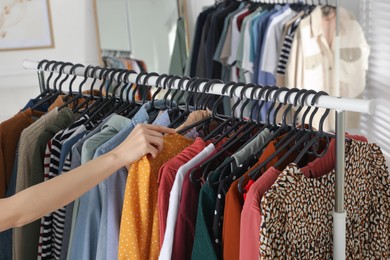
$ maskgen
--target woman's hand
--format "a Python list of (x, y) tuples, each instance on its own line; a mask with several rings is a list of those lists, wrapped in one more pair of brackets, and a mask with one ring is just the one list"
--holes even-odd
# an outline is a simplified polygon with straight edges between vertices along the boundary
[(138, 124), (131, 133), (117, 148), (112, 151), (117, 156), (123, 160), (123, 165), (128, 165), (133, 163), (139, 160), (143, 156), (147, 154), (151, 154), (155, 158), (159, 152), (163, 149), (163, 135), (175, 133), (176, 130), (160, 126), (147, 124)]

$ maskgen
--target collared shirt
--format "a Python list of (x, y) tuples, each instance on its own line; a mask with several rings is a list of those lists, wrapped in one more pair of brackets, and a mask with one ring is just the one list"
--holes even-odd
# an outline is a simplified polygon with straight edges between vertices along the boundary
[(142, 157), (139, 161), (132, 164), (129, 171), (126, 185), (120, 229), (120, 235), (118, 253), (118, 259), (158, 259), (160, 245), (159, 240), (159, 229), (157, 203), (157, 180), (159, 168), (166, 162), (178, 154), (186, 147), (190, 145), (193, 141), (176, 134), (164, 136), (164, 146), (162, 151), (154, 158), (147, 156)]
[[(65, 214), (65, 208), (63, 207), (41, 218), (41, 227), (38, 250), (38, 259), (59, 259), (61, 250), (63, 231), (63, 225)], [(44, 181), (47, 181), (61, 174), (59, 168), (62, 146), (65, 141), (78, 133), (80, 127), (84, 129), (86, 128), (82, 125), (87, 121), (88, 117), (82, 117), (66, 129), (58, 132), (51, 140), (51, 150), (48, 168), (49, 166), (49, 171), (47, 175), (45, 173)]]
[(245, 3), (241, 3), (239, 7), (234, 11), (228, 14), (224, 21), (224, 24), (220, 39), (219, 40), (219, 41), (213, 57), (214, 61), (221, 62), (222, 64), (221, 57), (221, 53), (226, 39), (229, 26), (230, 22), (231, 22), (231, 18), (239, 12), (241, 11), (241, 10), (245, 5)]
[[(164, 239), (160, 253), (159, 260), (170, 260), (172, 257), (172, 250), (174, 238), (175, 228), (180, 203), (182, 187), (184, 179), (185, 174), (194, 166), (200, 162), (208, 156), (215, 148), (213, 144), (209, 144), (206, 148), (199, 147), (199, 146), (196, 142), (195, 152), (196, 150), (197, 154), (192, 156), (193, 158), (180, 167), (177, 171), (170, 194), (169, 199), (169, 205), (167, 213), (166, 224), (166, 228), (165, 232)], [(181, 153), (190, 151), (190, 145)], [(204, 142), (198, 139), (198, 142)]]
[[(75, 201), (69, 204), (66, 208), (66, 212), (64, 230), (64, 234), (69, 234), (69, 237), (63, 237), (63, 244), (61, 252), (61, 259), (70, 259), (70, 254), (68, 254), (73, 246), (72, 244), (75, 227), (76, 220), (78, 212), (79, 206), (79, 199), (76, 199)], [(72, 147), (71, 156), (72, 154), (71, 160), (71, 164), (69, 170), (79, 167), (81, 164), (81, 153), (84, 142), (92, 136), (101, 131), (102, 128), (107, 122), (114, 114), (111, 114), (104, 119), (100, 124), (81, 139)]]
[(259, 80), (259, 84), (266, 84), (268, 85), (275, 84), (275, 79), (277, 63), (279, 55), (279, 44), (283, 29), (284, 24), (295, 16), (296, 16), (296, 12), (291, 9), (292, 8), (288, 8), (283, 11), (283, 13), (274, 18), (269, 24), (266, 36), (260, 68), (261, 70), (270, 74), (274, 76), (274, 78), (271, 83), (271, 81), (265, 81), (263, 82)]
[[(98, 234), (99, 234), (101, 203), (98, 188), (98, 186), (96, 186), (79, 198), (79, 210), (77, 215), (75, 231), (73, 238), (70, 254), (71, 258), (92, 259), (96, 258)], [(125, 128), (131, 121), (130, 119), (117, 115), (113, 115), (102, 127), (101, 131), (85, 141), (82, 148), (81, 160), (82, 164), (94, 158), (94, 155), (99, 146), (103, 144), (118, 133), (121, 129)]]
[[(64, 108), (59, 111), (56, 118), (51, 124), (47, 125), (43, 131), (41, 131), (36, 141), (35, 150), (32, 155), (34, 163), (31, 166), (31, 175), (34, 178), (30, 178), (31, 183), (28, 185), (33, 185), (38, 183), (43, 181), (44, 168), (43, 167), (45, 149), (48, 142), (57, 132), (66, 128), (76, 120), (75, 116), (69, 108)], [(40, 229), (40, 220), (38, 220), (19, 228), (14, 228), (13, 233), (13, 255), (14, 259), (36, 259), (38, 251), (38, 245)], [(16, 193), (28, 187), (24, 186), (27, 183), (22, 182), (18, 174), (16, 185)], [(35, 180), (37, 183), (33, 183)]]
[[(316, 7), (309, 16), (301, 21), (294, 40), (290, 54), (286, 76), (286, 85), (290, 88), (296, 87), (306, 89), (312, 89), (316, 91), (324, 91), (328, 93), (332, 96), (341, 96), (349, 98), (355, 98), (362, 94), (365, 87), (365, 81), (366, 71), (368, 67), (368, 58), (370, 50), (364, 36), (363, 31), (358, 22), (343, 8), (339, 8), (340, 26), (340, 89), (335, 89), (334, 85), (335, 67), (334, 53), (336, 40), (334, 34), (326, 37), (325, 32), (331, 29), (335, 26), (335, 17), (334, 12), (328, 15), (323, 17), (321, 7)], [(359, 117), (351, 116), (353, 114), (347, 114), (347, 128), (356, 128), (356, 124), (359, 123)], [(325, 130), (329, 130), (334, 129), (334, 117), (332, 112), (328, 117), (324, 126)], [(319, 112), (314, 121), (314, 126), (318, 127), (319, 119), (321, 113)], [(330, 46), (328, 42), (332, 42)]]
[[(101, 208), (101, 212), (96, 257), (99, 259), (113, 259), (117, 258), (119, 239), (119, 232), (125, 188), (128, 171), (125, 167), (123, 167), (103, 181), (98, 186), (98, 190), (101, 201), (100, 200), (101, 205), (96, 206), (96, 208)], [(149, 121), (149, 115), (147, 111), (152, 103), (148, 102), (141, 107), (131, 120), (131, 122), (117, 134), (97, 149), (94, 157), (100, 156), (112, 150), (125, 140), (138, 123), (144, 123)], [(166, 110), (157, 117), (153, 124), (164, 126), (168, 126), (170, 122), (168, 110)], [(157, 100), (154, 105), (158, 107), (163, 104), (163, 100)], [(94, 209), (93, 204), (90, 208)]]
[[(260, 257), (274, 259), (282, 256), (297, 259), (308, 257), (326, 259), (332, 258), (332, 229), (334, 225), (332, 215), (335, 197), (335, 172), (333, 171), (318, 178), (306, 178), (304, 171), (292, 162), (283, 171), (272, 186), (262, 197), (260, 206), (262, 215), (260, 229)], [(390, 222), (390, 175), (380, 148), (375, 144), (352, 140), (345, 147), (346, 160), (345, 173), (345, 210), (348, 214), (348, 220), (346, 226), (346, 258), (389, 259), (390, 255), (390, 250), (388, 226)], [(323, 171), (327, 169), (319, 169)]]

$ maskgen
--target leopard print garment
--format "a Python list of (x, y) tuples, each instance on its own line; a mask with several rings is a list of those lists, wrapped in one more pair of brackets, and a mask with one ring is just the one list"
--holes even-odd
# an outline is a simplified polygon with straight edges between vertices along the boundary
[[(334, 207), (334, 192), (335, 172), (331, 173), (316, 179), (306, 178), (296, 164), (290, 164), (280, 175), (269, 191), (263, 195), (261, 202), (262, 219), (260, 229), (260, 259), (332, 259), (333, 246), (332, 241), (332, 227), (333, 223), (332, 214)], [(347, 213), (347, 229), (346, 254), (347, 259), (390, 259), (390, 178), (384, 157), (378, 145), (353, 140), (346, 145), (345, 203), (345, 209)]]

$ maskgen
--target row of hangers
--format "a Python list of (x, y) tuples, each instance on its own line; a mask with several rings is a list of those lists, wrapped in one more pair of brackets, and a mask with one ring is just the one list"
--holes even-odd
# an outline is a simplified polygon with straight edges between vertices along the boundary
[[(263, 163), (250, 173), (249, 177), (256, 180), (267, 164), (284, 149), (289, 148), (288, 152), (277, 162), (275, 168), (282, 164), (294, 151), (300, 151), (294, 162), (299, 164), (305, 156), (310, 155), (320, 157), (324, 155), (329, 145), (329, 140), (335, 135), (323, 132), (323, 124), (329, 113), (329, 108), (323, 113), (317, 131), (313, 125), (313, 120), (319, 109), (315, 107), (311, 110), (320, 96), (329, 95), (323, 91), (317, 92), (311, 90), (270, 86), (263, 86), (250, 83), (236, 82), (225, 83), (220, 96), (215, 100), (214, 95), (208, 93), (214, 83), (224, 83), (220, 80), (212, 79), (182, 77), (173, 75), (142, 72), (138, 74), (134, 83), (128, 81), (130, 75), (138, 73), (130, 70), (105, 68), (97, 66), (86, 66), (83, 80), (79, 84), (77, 93), (73, 91), (73, 84), (78, 76), (73, 76), (69, 82), (68, 91), (64, 99), (65, 103), (60, 109), (69, 105), (73, 104), (73, 111), (89, 116), (88, 122), (98, 122), (110, 114), (115, 113), (131, 118), (135, 115), (141, 106), (147, 102), (145, 94), (140, 101), (135, 101), (135, 95), (139, 88), (147, 88), (146, 94), (153, 87), (146, 84), (151, 77), (157, 77), (156, 86), (159, 86), (152, 96), (149, 110), (150, 118), (149, 123), (153, 122), (161, 110), (170, 109), (178, 112), (177, 116), (171, 123), (169, 127), (175, 128), (183, 122), (193, 110), (211, 110), (211, 117), (200, 121), (183, 129), (178, 133), (183, 134), (189, 130), (196, 128), (206, 133), (205, 141), (212, 140), (215, 145), (224, 140), (222, 147), (214, 156), (200, 166), (200, 171), (190, 173), (191, 182), (196, 183), (210, 181), (210, 165), (228, 150), (238, 145), (242, 147), (258, 136), (256, 135), (267, 128), (271, 131), (272, 135), (252, 156), (258, 158), (268, 143), (283, 134), (286, 135), (276, 144), (277, 151)], [(38, 65), (38, 69), (42, 71), (51, 71), (44, 85), (44, 91), (37, 97), (38, 101), (36, 107), (47, 102), (51, 102), (60, 95), (64, 95), (63, 84), (68, 81), (70, 75), (64, 72), (65, 67), (71, 66), (70, 74), (75, 74), (75, 70), (84, 65), (65, 62), (42, 60)], [(217, 113), (218, 108), (222, 103), (227, 93), (231, 99), (239, 88), (241, 88), (238, 98), (232, 107), (230, 116)], [(265, 122), (256, 117), (268, 101), (273, 104), (267, 109)], [(164, 88), (163, 106), (156, 107), (156, 97)], [(83, 94), (83, 88), (89, 77), (94, 78), (89, 87), (89, 94)], [(277, 115), (284, 105), (281, 123), (276, 122)], [(293, 92), (296, 94), (293, 104), (286, 104)], [(287, 117), (290, 113), (294, 114), (292, 124), (288, 124)], [(250, 112), (248, 119), (244, 119), (244, 112), (248, 107)], [(278, 103), (281, 93), (285, 94), (284, 103)], [(183, 106), (181, 101), (185, 92), (189, 93)], [(306, 107), (301, 104), (307, 104), (309, 96), (313, 94), (310, 105)], [(218, 122), (217, 127), (211, 131), (210, 125), (214, 122)], [(53, 77), (53, 71), (58, 71), (58, 76), (50, 82)], [(178, 80), (178, 88), (173, 90), (173, 83)], [(247, 90), (251, 91), (248, 99), (244, 95)], [(205, 82), (202, 92), (198, 88)], [(238, 189), (243, 192), (242, 181)], [(112, 89), (111, 94), (107, 91), (109, 85)], [(241, 103), (241, 108), (236, 111)], [(135, 87), (130, 94), (133, 85)], [(262, 101), (260, 97), (266, 97)], [(102, 82), (97, 84), (98, 79)], [(226, 163), (220, 166), (225, 167)]]

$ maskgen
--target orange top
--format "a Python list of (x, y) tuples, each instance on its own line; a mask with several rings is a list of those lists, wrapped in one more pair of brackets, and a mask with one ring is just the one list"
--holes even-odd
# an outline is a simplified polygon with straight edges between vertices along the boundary
[[(224, 215), (223, 232), (222, 236), (223, 242), (223, 257), (227, 260), (234, 260), (239, 259), (240, 241), (240, 229), (241, 213), (244, 203), (244, 194), (240, 193), (238, 189), (238, 184), (241, 178), (237, 178), (231, 185), (226, 195), (225, 204)], [(245, 187), (250, 179), (249, 174), (252, 170), (261, 164), (276, 152), (275, 144), (285, 136), (282, 135), (269, 143), (264, 150), (257, 163), (250, 168), (243, 176), (245, 179), (242, 186)], [(265, 167), (267, 169), (275, 164), (288, 150), (288, 148), (286, 148), (273, 158)], [(294, 155), (294, 153), (287, 159), (286, 159), (284, 164), (288, 164)]]
[(0, 190), (0, 198), (4, 198), (10, 178), (12, 174), (14, 163), (17, 146), (22, 131), (34, 122), (34, 117), (40, 117), (43, 113), (37, 111), (31, 110), (30, 108), (17, 114), (11, 118), (5, 121), (0, 124)]
[(128, 175), (126, 186), (120, 230), (118, 255), (118, 259), (158, 259), (160, 249), (159, 234), (159, 225), (157, 201), (158, 195), (158, 185), (157, 180), (160, 167), (166, 162), (177, 155), (185, 148), (194, 142), (177, 134), (164, 136), (164, 148), (154, 160), (150, 156), (145, 156), (135, 163), (131, 165)]

